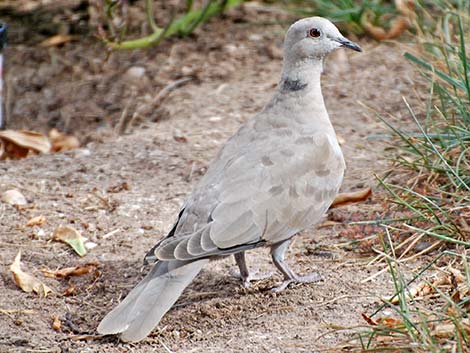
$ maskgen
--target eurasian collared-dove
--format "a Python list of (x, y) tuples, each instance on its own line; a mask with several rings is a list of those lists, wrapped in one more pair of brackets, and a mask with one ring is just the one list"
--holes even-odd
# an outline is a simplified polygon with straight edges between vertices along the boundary
[(321, 91), (320, 77), (325, 56), (339, 47), (347, 47), (360, 52), (360, 47), (342, 36), (336, 27), (325, 18), (313, 17), (300, 20), (290, 27), (285, 38), (283, 70), (277, 92), (262, 111), (243, 125), (224, 145), (184, 204), (173, 228), (146, 256), (146, 260), (156, 262), (148, 274), (117, 307), (107, 314), (98, 327), (100, 334), (120, 334), (123, 341), (139, 341), (147, 336), (176, 301), (186, 287), (209, 261), (234, 254), (244, 283), (248, 283), (250, 276), (245, 262), (244, 251), (261, 246), (270, 246), (273, 262), (285, 278), (279, 289), (283, 289), (292, 281), (309, 282), (319, 279), (317, 273), (302, 277), (295, 274), (283, 259), (292, 237), (300, 231), (319, 221), (334, 199), (342, 182), (345, 166), (343, 156), (325, 107)]

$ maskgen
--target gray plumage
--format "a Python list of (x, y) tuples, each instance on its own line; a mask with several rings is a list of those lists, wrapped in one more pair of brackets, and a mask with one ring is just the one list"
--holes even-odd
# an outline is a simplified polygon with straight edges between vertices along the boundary
[(319, 279), (317, 274), (301, 277), (292, 272), (284, 260), (284, 255), (294, 234), (319, 221), (331, 204), (341, 185), (345, 167), (343, 156), (327, 113), (321, 92), (320, 79), (324, 56), (343, 45), (359, 51), (359, 47), (342, 36), (335, 26), (326, 19), (315, 17), (298, 21), (290, 27), (285, 40), (283, 70), (278, 90), (263, 110), (245, 124), (227, 141), (185, 203), (175, 225), (166, 238), (159, 242), (146, 257), (147, 262), (157, 262), (150, 272), (128, 295), (124, 300), (103, 319), (98, 328), (100, 334), (120, 334), (124, 341), (138, 341), (146, 337), (170, 308), (208, 260), (234, 254), (245, 286), (250, 278), (244, 259), (244, 251), (261, 246), (271, 246), (273, 262), (284, 275), (285, 280), (278, 289), (282, 290), (292, 281), (308, 282)]

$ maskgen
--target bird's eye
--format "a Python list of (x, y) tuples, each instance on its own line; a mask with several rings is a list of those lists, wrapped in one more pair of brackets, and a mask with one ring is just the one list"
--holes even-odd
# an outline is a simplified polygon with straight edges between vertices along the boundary
[(309, 33), (310, 37), (316, 38), (320, 37), (321, 33), (317, 28), (313, 28), (309, 30)]

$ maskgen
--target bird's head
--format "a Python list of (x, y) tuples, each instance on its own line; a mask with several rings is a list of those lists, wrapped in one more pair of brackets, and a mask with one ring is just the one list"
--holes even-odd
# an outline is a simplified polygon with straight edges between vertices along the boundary
[(326, 19), (321, 17), (311, 17), (302, 19), (294, 23), (289, 29), (286, 35), (284, 46), (285, 54), (290, 61), (296, 61), (308, 59), (322, 59), (331, 52), (341, 47), (346, 47), (358, 51), (363, 51), (357, 44), (349, 40), (342, 35), (333, 23)]

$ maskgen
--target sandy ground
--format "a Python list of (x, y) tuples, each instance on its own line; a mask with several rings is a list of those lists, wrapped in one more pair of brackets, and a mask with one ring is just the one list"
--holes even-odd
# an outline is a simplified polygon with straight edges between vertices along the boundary
[[(255, 22), (238, 23), (228, 18), (205, 26), (194, 38), (168, 44), (163, 49), (113, 54), (106, 63), (96, 44), (71, 43), (62, 48), (44, 49), (29, 63), (23, 62), (32, 49), (18, 44), (11, 47), (10, 73), (16, 72), (13, 127), (29, 127), (44, 131), (54, 125), (78, 134), (85, 146), (78, 150), (0, 163), (0, 192), (16, 187), (27, 197), (30, 206), (22, 211), (0, 202), (0, 352), (234, 352), (327, 352), (351, 337), (348, 331), (331, 331), (332, 326), (348, 327), (362, 324), (361, 313), (372, 312), (379, 302), (378, 297), (392, 293), (392, 281), (386, 273), (363, 284), (364, 279), (383, 267), (367, 266), (369, 258), (343, 245), (351, 241), (340, 237), (341, 226), (308, 229), (298, 236), (287, 259), (299, 273), (319, 271), (324, 280), (314, 284), (293, 286), (276, 295), (269, 290), (281, 280), (279, 273), (246, 289), (230, 273), (235, 270), (233, 258), (210, 263), (190, 286), (149, 338), (138, 344), (125, 344), (112, 337), (82, 339), (93, 334), (100, 319), (132, 288), (147, 269), (142, 269), (142, 259), (147, 250), (168, 231), (182, 202), (224, 141), (267, 102), (277, 83), (281, 66), (279, 49), (285, 27), (278, 25), (257, 26)], [(348, 191), (368, 186), (376, 187), (373, 174), (386, 168), (382, 141), (367, 137), (388, 132), (359, 101), (382, 112), (406, 115), (400, 98), (413, 92), (414, 69), (403, 59), (401, 46), (363, 42), (364, 53), (344, 52), (328, 60), (323, 81), (323, 91), (329, 112), (338, 134), (344, 139), (343, 148), (348, 167), (343, 190)], [(23, 266), (57, 292), (45, 298), (22, 292), (12, 281), (9, 266), (20, 248), (23, 254)], [(100, 274), (71, 279), (79, 292), (73, 296), (60, 295), (70, 284), (68, 280), (45, 279), (38, 270), (71, 266), (98, 260)], [(58, 225), (72, 225), (97, 246), (81, 259), (65, 245), (51, 240), (51, 234)], [(156, 110), (150, 100), (165, 83), (193, 74), (196, 78), (179, 88)], [(358, 210), (368, 219), (381, 207), (375, 195), (370, 201), (338, 210), (344, 223)], [(111, 127), (126, 107), (130, 112), (138, 109), (142, 112), (123, 136), (114, 135)], [(265, 249), (248, 252), (249, 267), (262, 271), (274, 271)], [(25, 227), (29, 218), (43, 214), (48, 220), (42, 227)], [(138, 66), (145, 68), (144, 76), (135, 78), (127, 69)], [(54, 314), (62, 321), (62, 333), (51, 329)]]

